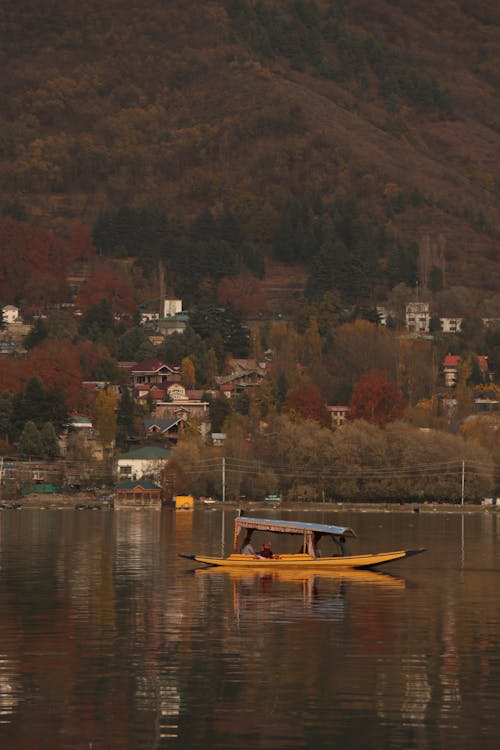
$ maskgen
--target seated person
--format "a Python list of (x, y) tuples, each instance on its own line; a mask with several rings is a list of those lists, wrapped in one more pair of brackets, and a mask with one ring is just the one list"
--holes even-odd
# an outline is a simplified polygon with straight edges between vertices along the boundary
[(259, 554), (262, 557), (267, 558), (271, 558), (273, 557), (273, 553), (271, 548), (271, 544), (272, 543), (268, 542), (263, 543), (263, 544)]
[(251, 543), (250, 538), (251, 537), (246, 537), (244, 540), (242, 549), (241, 550), (241, 554), (246, 555), (255, 555), (256, 553)]
[(343, 556), (344, 555), (350, 555), (350, 551), (347, 545), (346, 538), (342, 535), (336, 539), (337, 544), (339, 549), (339, 555)]

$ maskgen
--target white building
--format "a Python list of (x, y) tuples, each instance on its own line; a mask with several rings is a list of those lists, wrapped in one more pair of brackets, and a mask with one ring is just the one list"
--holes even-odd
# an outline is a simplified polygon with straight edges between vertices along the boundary
[(406, 305), (406, 327), (409, 332), (428, 333), (430, 328), (430, 313), (429, 304), (425, 302), (411, 302)]
[(174, 316), (182, 312), (182, 299), (174, 299), (166, 298), (163, 300), (162, 313), (162, 317), (166, 318)]
[(19, 308), (13, 305), (7, 305), (2, 308), (2, 313), (3, 321), (8, 325), (13, 323), (18, 320), (19, 316)]
[(134, 480), (145, 478), (157, 482), (159, 481), (162, 469), (166, 466), (170, 452), (169, 450), (160, 446), (146, 446), (128, 452), (119, 457), (117, 464), (118, 479), (123, 480), (127, 479)]
[(457, 333), (461, 331), (461, 329), (463, 318), (459, 317), (453, 317), (455, 318), (447, 317), (441, 317), (440, 320), (440, 325), (442, 333)]

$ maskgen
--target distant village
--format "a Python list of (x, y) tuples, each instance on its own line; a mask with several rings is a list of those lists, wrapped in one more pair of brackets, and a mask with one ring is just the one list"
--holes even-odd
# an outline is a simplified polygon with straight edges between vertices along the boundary
[[(138, 414), (143, 413), (139, 430), (124, 449), (117, 450), (113, 440), (106, 446), (91, 413), (70, 413), (66, 428), (57, 438), (57, 452), (48, 460), (14, 451), (0, 460), (0, 485), (27, 489), (36, 493), (53, 491), (56, 485), (73, 488), (100, 482), (103, 490), (114, 484), (123, 488), (124, 496), (137, 503), (137, 497), (152, 498), (156, 504), (160, 495), (176, 495), (175, 482), (169, 474), (168, 467), (172, 452), (182, 438), (194, 430), (212, 456), (222, 458), (227, 435), (221, 424), (214, 430), (211, 404), (222, 399), (230, 405), (247, 393), (255, 394), (273, 368), (273, 350), (266, 350), (260, 359), (228, 357), (223, 374), (215, 376), (209, 387), (201, 389), (185, 382), (180, 362), (167, 362), (157, 357), (136, 361), (119, 361), (117, 365), (122, 375), (118, 384), (107, 381), (82, 381), (81, 388), (92, 394), (111, 390), (118, 400), (126, 389)], [(183, 335), (189, 324), (189, 315), (180, 299), (164, 297), (158, 310), (141, 310), (140, 324), (152, 345), (159, 348), (172, 334)], [(0, 356), (22, 358), (27, 354), (23, 342), (35, 323), (25, 324), (22, 309), (10, 304), (2, 308), (3, 326), (0, 332)], [(435, 394), (439, 413), (451, 420), (457, 404), (456, 389), (462, 357), (448, 352), (440, 363), (440, 382)], [(482, 378), (481, 387), (474, 388), (470, 416), (497, 413), (500, 393), (494, 383), (494, 373), (490, 371), (487, 356), (478, 352), (477, 361)], [(413, 301), (406, 304), (404, 327), (396, 333), (407, 339), (433, 340), (430, 302)], [(351, 404), (323, 404), (326, 420), (322, 425), (335, 431), (343, 428), (352, 418)], [(439, 332), (452, 338), (461, 332), (463, 317), (439, 317)], [(377, 326), (386, 327), (391, 325), (392, 310), (379, 306)], [(483, 319), (484, 327), (499, 325), (499, 319)], [(78, 454), (86, 456), (85, 468), (76, 458)], [(145, 489), (147, 482), (155, 491)], [(184, 483), (186, 492), (190, 481)]]

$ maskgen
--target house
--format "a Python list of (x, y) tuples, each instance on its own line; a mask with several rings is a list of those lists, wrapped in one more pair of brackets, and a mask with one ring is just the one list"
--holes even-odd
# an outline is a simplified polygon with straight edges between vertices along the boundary
[(161, 510), (162, 505), (161, 492), (161, 487), (149, 480), (142, 480), (140, 481), (128, 481), (122, 482), (116, 486), (114, 496), (114, 504), (115, 510), (136, 509)]
[(182, 313), (182, 299), (164, 298), (162, 305), (162, 314), (163, 318), (172, 317)]
[(348, 420), (351, 410), (349, 406), (341, 405), (327, 405), (326, 409), (330, 415), (331, 423), (331, 427), (339, 427), (343, 425)]
[(409, 332), (424, 333), (428, 333), (430, 328), (430, 313), (429, 304), (425, 302), (411, 302), (406, 305), (406, 327)]
[(158, 359), (150, 359), (138, 363), (134, 363), (130, 368), (130, 372), (135, 386), (140, 385), (147, 385), (174, 382), (180, 380), (181, 374), (181, 368), (177, 365), (170, 365)]
[(445, 386), (450, 387), (455, 386), (457, 378), (458, 367), (461, 360), (461, 356), (448, 354), (445, 357), (443, 361), (443, 369)]
[(158, 332), (165, 337), (175, 333), (183, 334), (188, 326), (189, 320), (189, 315), (186, 311), (185, 313), (179, 313), (175, 315), (158, 319), (155, 323), (155, 327)]
[(182, 311), (182, 299), (164, 298), (161, 303), (160, 311), (144, 311), (141, 315), (141, 323), (154, 331), (163, 337), (170, 335), (175, 332), (182, 334), (186, 329), (189, 321), (189, 314)]
[(212, 445), (215, 447), (221, 447), (225, 444), (226, 434), (224, 433), (212, 433), (211, 435)]
[(461, 331), (462, 321), (463, 323), (463, 318), (459, 317), (440, 317), (440, 325), (442, 333), (457, 333)]
[(15, 323), (19, 317), (19, 308), (13, 305), (8, 304), (2, 308), (2, 315), (4, 323), (8, 325)]
[[(458, 369), (462, 358), (458, 355), (447, 354), (443, 361), (443, 369), (445, 386), (450, 387), (454, 387), (457, 381)], [(488, 363), (488, 357), (485, 355), (478, 355), (477, 360), (481, 371), (486, 379), (491, 379)]]
[(254, 359), (232, 359), (227, 363), (230, 373), (226, 375), (216, 377), (215, 380), (220, 390), (224, 386), (231, 386), (231, 393), (236, 393), (241, 392), (246, 388), (259, 386), (266, 374), (266, 367), (265, 363), (261, 363)]
[(168, 449), (160, 446), (152, 445), (150, 446), (144, 446), (130, 451), (120, 456), (117, 463), (117, 472), (119, 479), (135, 481), (141, 479), (149, 479), (153, 481), (158, 481), (161, 471), (166, 467), (170, 453)]
[(476, 390), (474, 394), (474, 408), (475, 412), (482, 413), (498, 412), (500, 403), (500, 394), (495, 390), (483, 389), (485, 390)]
[(176, 443), (180, 433), (182, 433), (184, 425), (184, 420), (181, 416), (177, 418), (167, 419), (147, 419), (143, 420), (144, 429), (147, 437), (156, 436), (160, 436), (165, 438), (172, 443)]
[(200, 421), (200, 432), (205, 438), (208, 433), (209, 417), (209, 402), (202, 400), (202, 391), (186, 391), (186, 388), (180, 383), (173, 383), (166, 388), (166, 393), (169, 400), (157, 400), (154, 412), (151, 416), (153, 420), (182, 420), (186, 421), (194, 417)]

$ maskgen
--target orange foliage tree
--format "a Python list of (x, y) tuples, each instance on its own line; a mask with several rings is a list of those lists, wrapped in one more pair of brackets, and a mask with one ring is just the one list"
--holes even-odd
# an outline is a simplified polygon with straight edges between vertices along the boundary
[(372, 369), (360, 378), (354, 387), (350, 405), (352, 419), (362, 419), (382, 427), (391, 422), (402, 418), (406, 404), (402, 395), (395, 385), (390, 381), (386, 372), (380, 370)]

